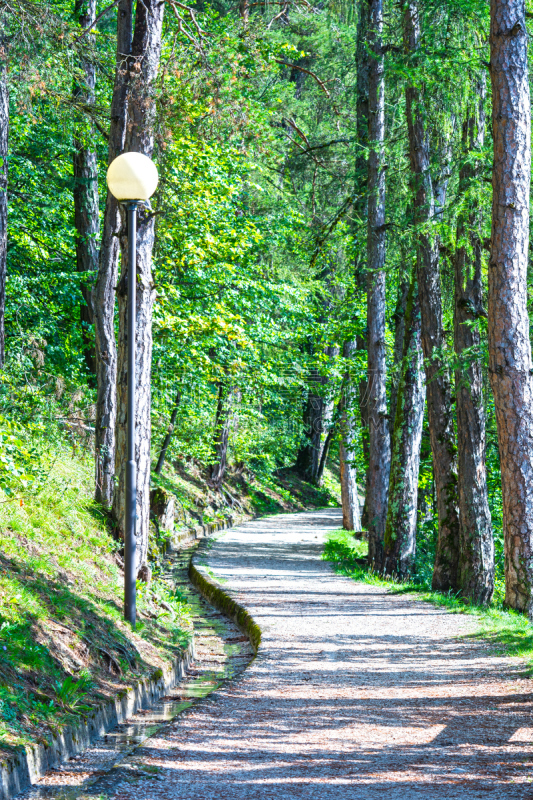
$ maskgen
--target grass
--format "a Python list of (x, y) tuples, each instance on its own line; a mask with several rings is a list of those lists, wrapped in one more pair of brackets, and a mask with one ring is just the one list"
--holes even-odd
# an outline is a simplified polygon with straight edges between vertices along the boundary
[(257, 475), (249, 469), (242, 470), (228, 469), (221, 492), (215, 492), (206, 479), (205, 471), (196, 462), (188, 461), (166, 463), (160, 476), (153, 476), (154, 483), (176, 499), (177, 518), (184, 528), (221, 521), (236, 515), (258, 516), (299, 511), (317, 507), (338, 506), (340, 499), (340, 489), (335, 472), (335, 463), (328, 465), (324, 477), (324, 486), (317, 487), (302, 479), (293, 469), (283, 468), (272, 474)]
[(30, 742), (47, 740), (51, 732), (90, 713), (95, 707), (141, 680), (170, 665), (188, 644), (191, 635), (188, 608), (182, 596), (175, 595), (156, 566), (152, 584), (139, 586), (139, 623), (134, 633), (122, 619), (123, 579), (117, 556), (119, 545), (108, 532), (104, 514), (92, 501), (93, 466), (57, 445), (46, 469), (46, 480), (31, 491), (18, 491), (12, 498), (0, 491), (0, 748), (5, 752)]
[[(154, 534), (151, 540), (153, 578), (150, 584), (138, 584), (138, 626), (134, 633), (122, 619), (123, 578), (119, 554), (120, 544), (110, 534), (105, 513), (92, 501), (93, 469), (91, 452), (81, 448), (74, 452), (57, 438), (52, 441), (35, 435), (35, 445), (27, 450), (13, 437), (13, 461), (7, 473), (0, 462), (0, 755), (27, 743), (46, 740), (58, 729), (91, 713), (96, 706), (173, 663), (190, 641), (191, 625), (187, 599), (165, 582), (163, 558)], [(299, 510), (311, 506), (336, 504), (334, 475), (327, 472), (328, 487), (318, 490), (288, 470), (280, 477), (259, 478), (249, 472), (232, 476), (224, 488), (233, 505), (226, 505), (209, 488), (200, 469), (167, 467), (159, 485), (175, 495), (179, 512), (177, 524), (186, 527), (224, 518), (237, 511), (251, 515)]]
[(497, 599), (488, 607), (477, 606), (464, 599), (449, 593), (435, 592), (423, 584), (406, 581), (402, 582), (373, 573), (364, 562), (368, 549), (366, 541), (354, 539), (353, 535), (342, 529), (327, 534), (323, 558), (332, 564), (334, 571), (358, 581), (385, 587), (392, 593), (401, 594), (415, 594), (416, 598), (445, 608), (451, 612), (471, 614), (477, 618), (479, 630), (469, 638), (480, 638), (491, 643), (496, 654), (521, 657), (525, 660), (527, 675), (533, 676), (533, 626), (524, 615), (502, 608), (501, 600)]

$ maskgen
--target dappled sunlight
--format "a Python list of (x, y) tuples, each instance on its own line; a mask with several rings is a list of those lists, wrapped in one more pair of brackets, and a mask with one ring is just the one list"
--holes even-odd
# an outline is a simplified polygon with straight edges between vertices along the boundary
[[(260, 653), (240, 680), (217, 690), (210, 699), (178, 719), (164, 735), (149, 740), (139, 753), (142, 763), (161, 770), (162, 778), (154, 795), (149, 778), (142, 778), (142, 799), (186, 800), (192, 791), (200, 800), (256, 800), (273, 797), (338, 798), (419, 797), (421, 791), (427, 800), (454, 797), (458, 785), (461, 798), (479, 798), (485, 793), (508, 800), (529, 796), (529, 770), (523, 760), (533, 757), (533, 746), (519, 733), (529, 728), (533, 703), (528, 682), (518, 677), (519, 660), (496, 658), (485, 642), (468, 638), (477, 631), (475, 618), (450, 614), (444, 609), (387, 592), (383, 587), (357, 583), (335, 575), (321, 559), (322, 538), (315, 540), (316, 531), (339, 526), (339, 513), (330, 510), (250, 522), (220, 538), (203, 558), (214, 576), (224, 578), (223, 588), (248, 609), (263, 631)], [(125, 783), (113, 796), (120, 800), (132, 800), (139, 795)]]

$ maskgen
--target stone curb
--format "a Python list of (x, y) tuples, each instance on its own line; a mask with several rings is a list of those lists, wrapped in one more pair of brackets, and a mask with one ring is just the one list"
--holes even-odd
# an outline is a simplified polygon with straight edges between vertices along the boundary
[(140, 681), (134, 686), (119, 692), (117, 697), (110, 700), (93, 711), (86, 720), (64, 727), (61, 731), (54, 734), (48, 742), (26, 746), (13, 756), (0, 762), (0, 800), (8, 800), (39, 780), (47, 770), (56, 766), (63, 761), (86, 750), (94, 741), (125, 720), (141, 708), (150, 706), (180, 682), (194, 657), (194, 640), (191, 641), (186, 650), (169, 670), (156, 670), (151, 677)]
[[(131, 688), (121, 691), (118, 696), (94, 710), (88, 719), (65, 727), (59, 732), (52, 735), (51, 740), (45, 743), (28, 745), (12, 756), (0, 761), (0, 800), (9, 800), (39, 780), (47, 770), (84, 751), (96, 740), (141, 709), (149, 707), (181, 681), (194, 656), (194, 638), (182, 656), (169, 671), (156, 670), (150, 678), (141, 681)], [(210, 602), (233, 619), (241, 630), (249, 637), (256, 651), (260, 641), (260, 631), (246, 611), (222, 592), (220, 602), (215, 597), (219, 589), (193, 567), (199, 576), (198, 583), (191, 577), (191, 581)], [(224, 522), (207, 525), (190, 530), (185, 540), (178, 543), (182, 547), (208, 537), (217, 531), (233, 527), (235, 521), (231, 517)], [(179, 548), (172, 547), (170, 552), (177, 552)], [(192, 559), (188, 572), (191, 576)], [(224, 608), (219, 607), (218, 602), (224, 603)], [(257, 627), (257, 633), (251, 630)], [(207, 595), (208, 590), (213, 599)]]
[(261, 629), (246, 609), (238, 603), (216, 583), (203, 566), (195, 562), (198, 554), (195, 554), (189, 563), (189, 577), (191, 582), (211, 605), (231, 619), (237, 626), (249, 639), (257, 655), (261, 640)]

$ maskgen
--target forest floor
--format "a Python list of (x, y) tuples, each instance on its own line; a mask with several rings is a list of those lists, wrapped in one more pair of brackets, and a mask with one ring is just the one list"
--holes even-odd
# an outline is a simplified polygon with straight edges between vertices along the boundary
[(223, 588), (249, 610), (263, 632), (259, 654), (241, 676), (232, 680), (149, 739), (116, 772), (97, 781), (83, 797), (104, 797), (110, 800), (260, 800), (285, 798), (370, 800), (384, 797), (471, 800), (489, 797), (510, 800), (533, 797), (533, 741), (531, 681), (524, 672), (525, 660), (497, 652), (492, 643), (478, 636), (480, 623), (474, 615), (455, 613), (409, 596), (389, 592), (389, 587), (351, 579), (335, 573), (323, 557), (324, 538), (340, 526), (338, 508), (252, 520), (216, 538), (204, 561)]

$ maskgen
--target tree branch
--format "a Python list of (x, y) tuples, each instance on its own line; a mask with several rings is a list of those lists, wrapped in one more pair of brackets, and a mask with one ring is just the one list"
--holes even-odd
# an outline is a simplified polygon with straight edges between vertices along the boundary
[(95, 27), (100, 20), (120, 2), (120, 0), (114, 0), (114, 2), (109, 5), (98, 14), (93, 22), (86, 28), (85, 28), (75, 40), (77, 42), (79, 41)]
[(331, 97), (330, 93), (324, 83), (316, 74), (309, 70), (305, 68), (298, 65), (289, 63), (284, 61), (280, 59), (275, 58), (274, 61), (284, 66), (292, 68), (298, 70), (307, 74), (314, 78), (315, 80), (326, 94), (329, 99)]

